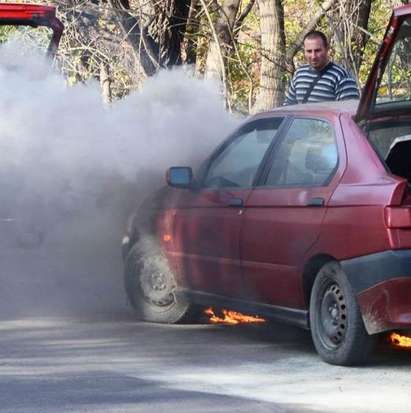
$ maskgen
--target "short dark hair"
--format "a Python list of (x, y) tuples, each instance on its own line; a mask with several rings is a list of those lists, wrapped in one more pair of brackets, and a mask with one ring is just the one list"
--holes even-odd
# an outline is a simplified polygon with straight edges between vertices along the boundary
[(328, 44), (328, 40), (326, 36), (323, 32), (319, 31), (309, 31), (304, 37), (303, 41), (304, 43), (306, 39), (310, 39), (319, 38), (322, 40), (325, 47), (328, 48), (329, 42)]

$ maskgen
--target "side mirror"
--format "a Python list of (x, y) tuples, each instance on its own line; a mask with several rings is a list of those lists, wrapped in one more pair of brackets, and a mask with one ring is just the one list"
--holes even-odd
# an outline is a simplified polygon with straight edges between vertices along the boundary
[(170, 167), (167, 171), (166, 177), (167, 183), (170, 186), (180, 188), (190, 188), (192, 184), (193, 178), (193, 173), (191, 167)]

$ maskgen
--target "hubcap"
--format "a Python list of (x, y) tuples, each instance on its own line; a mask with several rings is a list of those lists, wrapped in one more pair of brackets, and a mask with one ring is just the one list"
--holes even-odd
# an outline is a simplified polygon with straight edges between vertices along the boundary
[(174, 302), (174, 298), (173, 291), (175, 287), (173, 278), (167, 270), (166, 268), (162, 269), (160, 263), (150, 259), (148, 259), (143, 261), (143, 267), (140, 274), (140, 285), (144, 298), (150, 303), (159, 306), (168, 306)]
[(347, 326), (347, 315), (345, 298), (341, 289), (336, 283), (333, 283), (327, 287), (324, 292), (321, 304), (320, 312), (321, 322), (321, 338), (326, 347), (333, 349), (340, 346), (345, 337)]

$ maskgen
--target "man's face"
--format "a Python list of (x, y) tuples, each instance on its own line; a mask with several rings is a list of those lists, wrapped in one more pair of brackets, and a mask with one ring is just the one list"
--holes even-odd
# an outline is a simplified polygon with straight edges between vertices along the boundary
[(315, 37), (310, 39), (306, 39), (304, 42), (304, 54), (307, 62), (310, 66), (317, 70), (321, 70), (328, 62), (328, 48), (324, 44), (323, 40), (319, 37)]

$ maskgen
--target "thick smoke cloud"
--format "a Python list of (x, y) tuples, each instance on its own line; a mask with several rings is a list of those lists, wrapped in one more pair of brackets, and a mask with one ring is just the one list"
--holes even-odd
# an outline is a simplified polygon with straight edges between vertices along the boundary
[(15, 58), (13, 45), (0, 50), (0, 80), (2, 87), (0, 102), (0, 191), (1, 196), (0, 211), (0, 317), (85, 313), (126, 311), (124, 295), (122, 291), (122, 269), (120, 255), (120, 241), (126, 218), (130, 210), (161, 182), (166, 168), (171, 165), (196, 165), (224, 137), (237, 121), (226, 113), (215, 85), (195, 79), (181, 70), (165, 71), (148, 80), (142, 90), (108, 107), (102, 103), (98, 85), (91, 84), (68, 87), (63, 77), (51, 69), (48, 63), (36, 57)]

